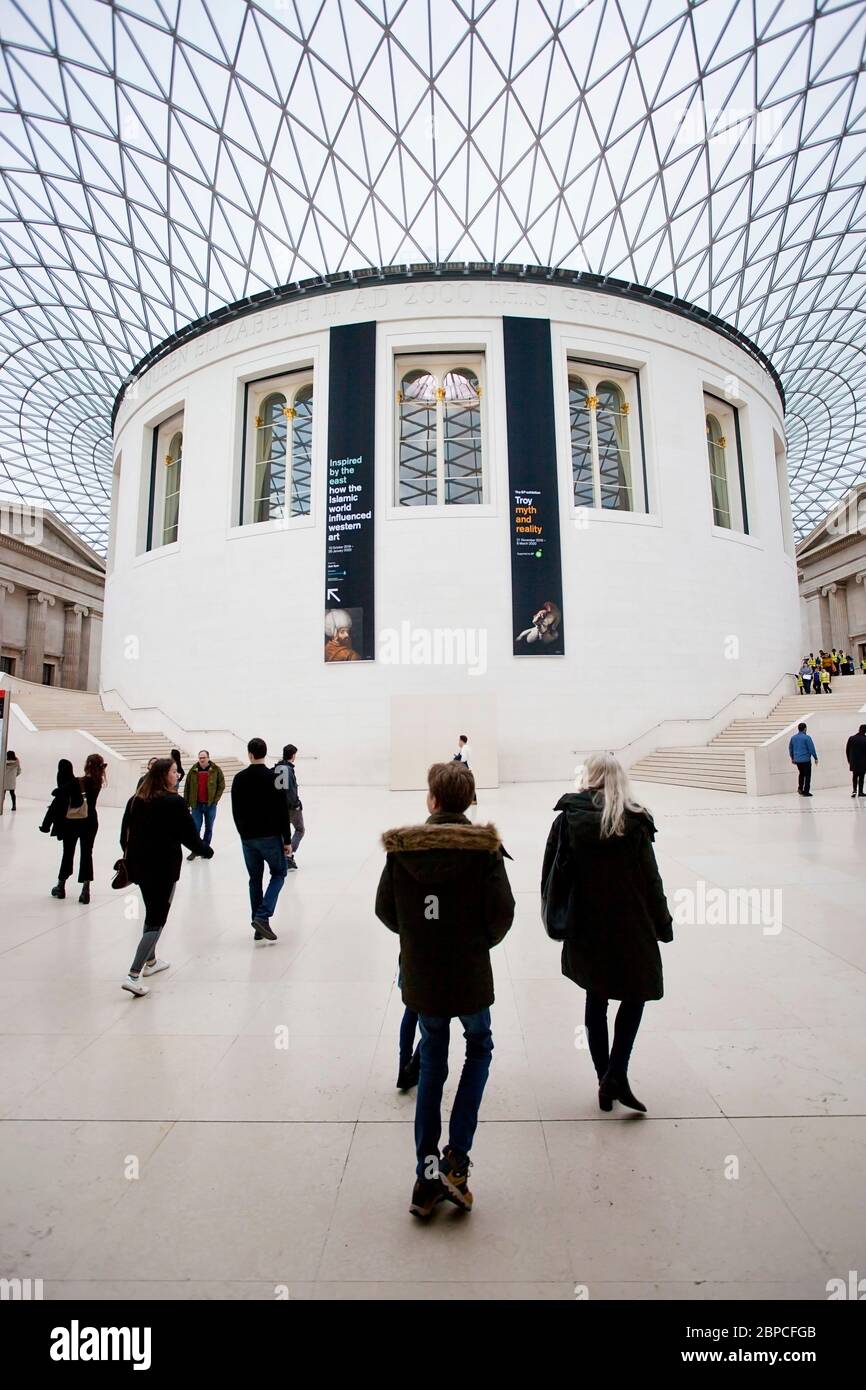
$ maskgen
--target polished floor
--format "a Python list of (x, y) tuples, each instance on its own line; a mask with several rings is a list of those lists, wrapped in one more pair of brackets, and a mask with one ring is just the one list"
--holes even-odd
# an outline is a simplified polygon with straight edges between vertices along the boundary
[[(559, 974), (558, 951), (539, 924), (537, 887), (551, 806), (566, 786), (536, 784), (481, 793), (480, 818), (495, 820), (514, 859), (509, 868), (519, 910), (507, 942), (495, 950), (494, 1061), (473, 1156), (476, 1208), (468, 1218), (448, 1207), (423, 1226), (407, 1214), (413, 1175), (412, 1100), (394, 1089), (400, 1002), (395, 983), (397, 941), (374, 917), (371, 904), (382, 863), (380, 829), (422, 817), (422, 796), (380, 790), (304, 788), (308, 834), (274, 920), (279, 942), (253, 944), (240, 850), (227, 805), (217, 818), (214, 860), (186, 864), (160, 951), (173, 965), (139, 1001), (119, 989), (139, 933), (138, 897), (109, 890), (120, 812), (102, 811), (93, 904), (50, 899), (58, 847), (36, 831), (44, 804), (26, 799), (0, 819), (0, 1276), (44, 1279), (45, 1298), (143, 1298), (826, 1299), (827, 1280), (866, 1273), (866, 1211), (862, 1182), (866, 1119), (866, 806), (844, 791), (760, 799), (660, 786), (638, 787), (660, 823), (657, 851), (670, 901), (683, 919), (665, 952), (666, 998), (648, 1007), (630, 1073), (635, 1091), (650, 1105), (647, 1117), (600, 1113), (580, 1028), (583, 995)], [(746, 913), (733, 889), (767, 889)]]

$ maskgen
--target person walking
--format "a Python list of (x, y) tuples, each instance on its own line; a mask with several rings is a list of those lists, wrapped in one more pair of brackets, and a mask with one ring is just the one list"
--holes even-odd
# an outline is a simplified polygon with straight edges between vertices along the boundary
[(866, 777), (866, 724), (861, 724), (857, 733), (853, 735), (847, 740), (845, 752), (849, 768), (852, 774), (852, 797), (864, 797), (864, 777)]
[(821, 694), (821, 687), (822, 667), (820, 663), (817, 663), (814, 668), (812, 673), (813, 683), (813, 693), (817, 694)]
[(150, 992), (141, 979), (168, 969), (170, 963), (157, 957), (156, 948), (169, 914), (182, 864), (182, 845), (194, 854), (210, 859), (214, 851), (200, 839), (187, 806), (177, 793), (178, 777), (176, 764), (172, 758), (155, 759), (141, 785), (127, 803), (121, 825), (120, 840), (130, 882), (138, 884), (144, 902), (145, 916), (143, 931), (128, 974), (120, 987), (138, 998)]
[(2, 797), (4, 802), (7, 790), (10, 796), (12, 812), (17, 809), (17, 801), (16, 794), (17, 780), (22, 771), (21, 764), (14, 751), (9, 748), (6, 755), (6, 761), (3, 773)]
[[(93, 753), (86, 759), (82, 784), (88, 815), (81, 825), (79, 840), (80, 847), (79, 870), (79, 882), (83, 883), (79, 903), (90, 903), (90, 886), (94, 878), (93, 857), (93, 848), (99, 825), (96, 807), (99, 795), (106, 782), (107, 774), (107, 764), (99, 754)], [(69, 862), (69, 874), (73, 873), (73, 857), (70, 853)]]
[(813, 796), (810, 790), (812, 770), (812, 759), (817, 766), (818, 758), (812, 738), (808, 735), (806, 722), (799, 722), (797, 732), (789, 739), (789, 754), (791, 761), (798, 769), (798, 794), (809, 797)]
[(811, 692), (813, 675), (812, 669), (807, 660), (804, 660), (798, 678), (800, 693), (807, 696)]
[[(468, 738), (465, 734), (460, 734), (458, 742), (458, 751), (454, 754), (453, 761), (460, 762), (467, 770), (472, 771), (472, 751), (469, 743)], [(477, 794), (474, 788), (471, 805), (477, 806)]]
[[(267, 746), (262, 738), (252, 738), (248, 744), (249, 766), (234, 777), (231, 790), (232, 814), (241, 840), (244, 858), (248, 873), (252, 926), (255, 940), (277, 941), (277, 937), (270, 924), (287, 872), (287, 858), (291, 851), (291, 830), (286, 795), (277, 787), (273, 770), (266, 766)], [(263, 893), (263, 876), (266, 863), (270, 874), (267, 888)]]
[(171, 757), (177, 767), (178, 775), (178, 787), (180, 787), (184, 780), (186, 774), (182, 765), (180, 751), (176, 748), (171, 750)]
[(276, 786), (286, 796), (290, 825), (293, 832), (290, 844), (291, 851), (286, 860), (286, 867), (289, 872), (298, 869), (296, 854), (301, 841), (305, 834), (305, 828), (302, 803), (299, 794), (295, 765), (298, 748), (293, 744), (284, 745), (282, 760), (277, 763), (274, 769)]
[[(387, 856), (376, 895), (375, 914), (399, 939), (403, 1005), (417, 1014), (421, 1035), (420, 1073), (415, 1114), (416, 1177), (409, 1212), (425, 1220), (444, 1198), (468, 1212), (474, 1200), (468, 1185), (471, 1150), (493, 1051), (490, 1010), (495, 998), (489, 951), (505, 937), (512, 923), (515, 904), (506, 873), (500, 837), (494, 825), (474, 826), (464, 814), (472, 799), (474, 780), (469, 770), (454, 761), (432, 765), (428, 772), (427, 822), (389, 831), (381, 837)], [(441, 1100), (448, 1069), (450, 1023), (459, 1017), (466, 1041), (466, 1055), (450, 1118), (448, 1143), (440, 1159)]]
[[(65, 883), (74, 871), (75, 849), (79, 849), (79, 882), (82, 886), (78, 901), (84, 905), (90, 903), (90, 887), (94, 877), (93, 860), (93, 848), (99, 825), (96, 807), (99, 795), (106, 780), (107, 765), (98, 753), (87, 756), (83, 778), (67, 777), (66, 770), (73, 766), (66, 760), (62, 760), (58, 767), (58, 782), (51, 804), (40, 829), (50, 830), (62, 840), (63, 852), (57, 885), (50, 891), (52, 896), (59, 899), (66, 898)], [(64, 781), (60, 778), (61, 766), (64, 772)]]
[[(225, 790), (225, 778), (221, 768), (216, 764), (211, 762), (208, 750), (200, 750), (197, 761), (187, 775), (183, 794), (185, 802), (190, 811), (197, 834), (201, 836), (204, 824), (203, 844), (210, 846), (218, 803)], [(188, 855), (189, 861), (199, 856), (194, 851)]]
[[(39, 828), (42, 833), (47, 833), (62, 842), (63, 848), (60, 872), (57, 884), (51, 889), (51, 895), (56, 898), (65, 898), (65, 882), (68, 872), (64, 872), (67, 861), (67, 852), (64, 836), (73, 829), (73, 821), (77, 822), (86, 817), (87, 813), (84, 796), (79, 779), (75, 776), (72, 762), (67, 759), (60, 759), (57, 768), (56, 783), (49, 806)], [(68, 817), (71, 810), (74, 814)]]
[(831, 675), (830, 670), (825, 667), (820, 671), (820, 686), (822, 693), (828, 694), (832, 694)]
[[(652, 847), (656, 828), (650, 812), (632, 798), (626, 773), (615, 757), (606, 753), (590, 756), (583, 767), (576, 791), (562, 796), (554, 808), (558, 814), (549, 831), (542, 871), (542, 900), (546, 911), (553, 865), (564, 878), (568, 904), (561, 960), (561, 972), (586, 992), (584, 1019), (588, 1046), (598, 1079), (598, 1101), (601, 1111), (612, 1111), (614, 1101), (641, 1113), (647, 1108), (633, 1093), (628, 1078), (629, 1063), (646, 1002), (663, 998), (663, 969), (658, 943), (673, 941), (672, 920)], [(619, 1000), (612, 1046), (608, 1036), (608, 1001)]]
[(140, 789), (144, 782), (147, 775), (151, 770), (157, 760), (156, 756), (152, 756), (147, 761), (145, 773), (140, 776), (137, 782), (136, 791)]

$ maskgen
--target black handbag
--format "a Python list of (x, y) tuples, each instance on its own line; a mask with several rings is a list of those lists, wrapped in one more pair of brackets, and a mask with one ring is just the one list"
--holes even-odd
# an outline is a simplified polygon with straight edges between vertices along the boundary
[(542, 883), (541, 917), (546, 931), (551, 939), (562, 942), (567, 935), (570, 919), (571, 897), (574, 885), (573, 878), (569, 868), (566, 818), (563, 812), (559, 819), (556, 848)]
[(127, 865), (125, 857), (122, 857), (116, 861), (114, 868), (114, 875), (111, 885), (112, 889), (124, 889), (130, 886), (130, 882)]

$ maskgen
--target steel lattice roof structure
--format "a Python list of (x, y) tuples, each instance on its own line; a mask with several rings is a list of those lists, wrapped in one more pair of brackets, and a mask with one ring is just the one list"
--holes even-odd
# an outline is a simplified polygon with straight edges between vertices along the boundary
[(864, 228), (866, 224), (866, 3), (862, 0), (0, 0), (0, 492), (48, 505), (95, 547), (103, 549), (110, 499), (112, 401), (132, 366), (170, 334), (235, 300), (310, 277), (361, 268), (464, 261), (542, 265), (610, 276), (687, 300), (741, 330), (771, 358), (786, 387), (790, 476), (797, 530), (804, 535), (864, 472)]

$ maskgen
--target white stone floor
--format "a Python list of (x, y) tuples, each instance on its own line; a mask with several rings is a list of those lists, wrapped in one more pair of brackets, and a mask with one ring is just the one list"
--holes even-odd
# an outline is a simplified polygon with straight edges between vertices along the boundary
[[(251, 941), (243, 864), (227, 806), (217, 818), (214, 860), (186, 864), (160, 952), (173, 964), (142, 1001), (120, 991), (138, 933), (125, 896), (109, 890), (120, 812), (104, 809), (96, 849), (98, 883), (90, 907), (48, 897), (59, 859), (56, 843), (36, 832), (44, 803), (24, 799), (0, 820), (0, 1164), (3, 1175), (0, 1275), (44, 1279), (46, 1298), (259, 1298), (328, 1299), (393, 1297), (509, 1299), (826, 1298), (826, 1280), (866, 1270), (863, 1170), (866, 1109), (866, 802), (851, 802), (846, 791), (761, 799), (659, 786), (637, 787), (659, 820), (658, 855), (669, 897), (696, 886), (780, 889), (783, 926), (682, 924), (665, 952), (666, 998), (648, 1007), (630, 1071), (634, 1089), (650, 1105), (648, 1117), (598, 1112), (588, 1052), (579, 1048), (583, 995), (559, 974), (559, 951), (540, 926), (537, 889), (542, 851), (555, 799), (567, 786), (535, 784), (481, 792), (481, 819), (493, 818), (515, 860), (509, 867), (519, 911), (507, 943), (495, 950), (494, 1061), (473, 1156), (474, 1211), (439, 1210), (426, 1227), (410, 1218), (413, 1098), (394, 1089), (400, 1003), (395, 984), (397, 941), (372, 915), (383, 827), (422, 818), (422, 796), (374, 789), (304, 788), (308, 834), (277, 911), (275, 946)], [(275, 1046), (281, 1024), (288, 1029), (288, 1049)]]

